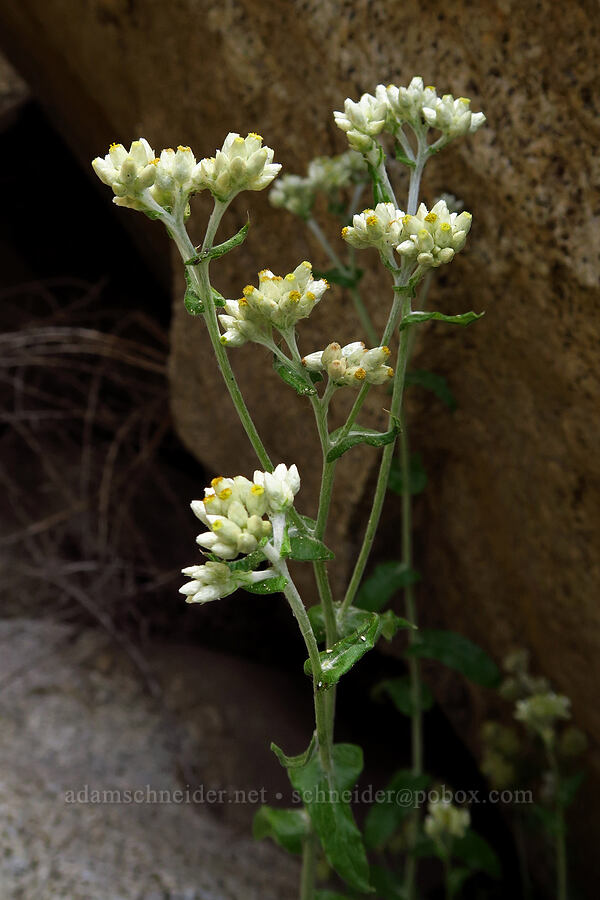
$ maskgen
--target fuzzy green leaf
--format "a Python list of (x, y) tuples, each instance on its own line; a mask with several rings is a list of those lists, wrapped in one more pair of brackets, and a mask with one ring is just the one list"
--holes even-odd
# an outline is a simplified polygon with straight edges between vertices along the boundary
[(340, 433), (339, 429), (331, 435), (333, 445), (327, 454), (326, 458), (327, 462), (331, 462), (337, 459), (351, 448), (359, 444), (366, 444), (372, 446), (379, 447), (384, 446), (394, 441), (401, 428), (399, 420), (395, 419), (392, 429), (386, 432), (380, 432), (364, 427), (353, 427), (345, 438), (336, 438)]
[(474, 682), (490, 688), (496, 687), (500, 680), (500, 673), (496, 664), (483, 649), (462, 635), (451, 631), (441, 630), (420, 630), (414, 643), (406, 649), (405, 655), (437, 660), (447, 666), (460, 672)]
[(304, 752), (295, 756), (287, 756), (273, 741), (270, 746), (271, 751), (276, 755), (281, 765), (286, 769), (303, 767), (309, 762), (314, 752), (316, 744), (316, 731), (312, 736), (309, 746)]
[(465, 326), (482, 317), (484, 313), (477, 314), (473, 310), (463, 314), (451, 315), (446, 315), (439, 312), (415, 311), (404, 316), (399, 326), (399, 330), (401, 331), (411, 326), (432, 320)]
[[(412, 496), (421, 493), (425, 488), (428, 482), (428, 478), (419, 453), (413, 453), (410, 458), (409, 471), (409, 491)], [(405, 489), (402, 466), (396, 456), (392, 461), (388, 482), (388, 489), (399, 495), (403, 494)]]
[[(381, 681), (376, 686), (373, 692), (374, 697), (378, 697), (384, 694), (388, 695), (400, 713), (407, 716), (412, 716), (415, 711), (415, 706), (412, 694), (409, 676), (402, 676)], [(421, 711), (427, 711), (433, 706), (434, 698), (426, 684), (420, 680), (419, 689), (419, 707)]]
[(404, 152), (402, 146), (399, 142), (395, 142), (394, 151), (395, 158), (403, 164), (410, 168), (416, 168), (416, 161), (408, 157)]
[(361, 835), (355, 823), (346, 794), (351, 791), (362, 769), (363, 761), (361, 748), (350, 744), (340, 744), (333, 747), (333, 770), (331, 782), (321, 767), (319, 755), (315, 755), (305, 767), (288, 771), (292, 785), (300, 794), (307, 809), (328, 861), (338, 874), (351, 887), (360, 892), (371, 893), (372, 889), (369, 884), (369, 867)]
[(454, 411), (457, 407), (456, 400), (448, 385), (447, 379), (443, 376), (427, 370), (414, 370), (405, 374), (405, 385), (416, 385), (430, 391), (451, 410)]
[(309, 375), (304, 371), (300, 372), (291, 364), (284, 364), (276, 355), (273, 360), (273, 368), (285, 383), (291, 386), (299, 395), (304, 396), (315, 395), (317, 392)]
[(400, 562), (391, 561), (377, 565), (371, 575), (364, 581), (359, 590), (354, 604), (361, 609), (378, 612), (389, 602), (397, 591), (420, 580), (420, 573)]
[(184, 304), (187, 311), (190, 315), (195, 316), (202, 315), (204, 311), (204, 304), (194, 287), (191, 276), (191, 275), (186, 267), (184, 270), (184, 275), (186, 283), (186, 288), (184, 296)]
[(248, 221), (236, 234), (226, 241), (198, 253), (193, 257), (185, 262), (185, 266), (197, 265), (204, 261), (219, 258), (223, 256), (244, 242), (250, 226)]
[(282, 593), (287, 585), (287, 580), (284, 576), (279, 575), (272, 576), (264, 580), (249, 584), (244, 584), (243, 589), (250, 593), (260, 595), (268, 595), (276, 593)]
[(290, 548), (290, 558), (302, 561), (329, 560), (334, 558), (333, 552), (320, 540), (308, 534), (301, 534), (294, 528), (288, 529)]
[(269, 837), (290, 853), (298, 854), (302, 852), (303, 842), (309, 833), (309, 821), (303, 809), (278, 809), (263, 805), (255, 814), (253, 822), (253, 836), (257, 841)]
[[(324, 685), (330, 686), (337, 683), (341, 677), (353, 667), (374, 645), (381, 632), (381, 626), (379, 616), (373, 612), (367, 621), (358, 629), (348, 636), (338, 641), (330, 648), (320, 653), (321, 671), (320, 679)], [(304, 672), (308, 675), (312, 675), (311, 659), (307, 659), (304, 666)]]

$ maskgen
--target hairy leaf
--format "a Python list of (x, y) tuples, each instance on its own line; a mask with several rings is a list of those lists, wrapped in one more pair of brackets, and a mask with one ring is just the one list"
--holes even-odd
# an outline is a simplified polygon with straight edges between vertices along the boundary
[(465, 326), (482, 317), (484, 313), (477, 314), (473, 310), (463, 314), (451, 315), (446, 315), (439, 312), (413, 311), (404, 316), (399, 326), (399, 330), (401, 331), (411, 326), (432, 320)]
[(420, 573), (400, 562), (391, 561), (377, 565), (371, 575), (364, 581), (359, 590), (354, 604), (362, 609), (373, 611), (380, 611), (389, 601), (397, 591), (420, 580)]

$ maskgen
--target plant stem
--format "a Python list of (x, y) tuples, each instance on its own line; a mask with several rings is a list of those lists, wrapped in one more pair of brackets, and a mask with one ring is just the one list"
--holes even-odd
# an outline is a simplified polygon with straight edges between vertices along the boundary
[[(221, 343), (217, 318), (213, 300), (209, 274), (209, 261), (205, 260), (197, 266), (188, 266), (188, 272), (204, 304), (204, 318), (220, 371), (244, 429), (261, 464), (266, 471), (273, 471), (273, 466), (245, 403), (225, 349)], [(171, 232), (184, 262), (194, 256), (196, 252), (181, 218), (169, 224)], [(215, 206), (209, 222), (201, 250), (209, 249), (212, 245), (216, 231), (227, 205), (215, 200)]]
[(297, 621), (307, 649), (311, 665), (313, 678), (315, 715), (318, 747), (323, 770), (327, 773), (332, 773), (332, 731), (329, 719), (326, 700), (321, 679), (322, 672), (318, 647), (312, 627), (307, 612), (284, 559), (280, 557), (279, 553), (271, 543), (267, 543), (263, 549), (264, 554), (274, 567), (287, 581), (284, 593)]
[[(351, 604), (356, 594), (367, 563), (381, 515), (395, 446), (395, 440), (384, 447), (376, 486), (374, 494), (372, 507), (363, 541), (341, 609), (342, 616)], [(390, 411), (389, 428), (393, 426), (394, 418), (398, 417), (401, 408), (404, 386), (408, 340), (408, 329), (401, 331), (394, 380), (394, 386)], [(410, 298), (405, 297), (403, 303), (403, 315), (410, 311)]]
[(553, 775), (555, 794), (556, 794), (555, 809), (556, 824), (555, 843), (556, 865), (556, 894), (557, 900), (568, 900), (568, 885), (566, 839), (566, 827), (564, 807), (560, 794), (560, 773), (556, 756), (553, 747), (547, 745), (547, 752), (551, 770)]
[(310, 834), (305, 839), (303, 843), (301, 880), (300, 889), (300, 900), (313, 900), (315, 887), (316, 875), (317, 841), (315, 833), (311, 830)]

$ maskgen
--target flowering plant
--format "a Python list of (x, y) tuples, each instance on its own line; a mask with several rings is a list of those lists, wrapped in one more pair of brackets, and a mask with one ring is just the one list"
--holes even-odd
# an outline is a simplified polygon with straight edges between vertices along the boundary
[[(410, 493), (403, 397), (414, 328), (430, 320), (466, 326), (482, 314), (465, 311), (452, 315), (412, 308), (419, 291), (423, 302), (432, 270), (450, 263), (465, 246), (472, 214), (452, 208), (445, 197), (428, 207), (418, 201), (423, 170), (430, 159), (451, 141), (473, 133), (486, 121), (482, 113), (471, 113), (468, 99), (442, 95), (415, 77), (408, 87), (381, 86), (334, 113), (335, 123), (345, 133), (350, 149), (335, 158), (318, 157), (310, 163), (306, 176), (283, 175), (270, 191), (273, 205), (300, 217), (322, 244), (334, 267), (323, 277), (306, 260), (284, 276), (265, 270), (235, 298), (226, 299), (212, 286), (210, 264), (244, 242), (249, 225), (218, 245), (214, 239), (229, 204), (241, 190), (261, 191), (272, 183), (281, 168), (259, 134), (229, 134), (214, 156), (198, 161), (188, 146), (163, 150), (158, 157), (143, 137), (128, 149), (113, 143), (107, 155), (92, 162), (97, 175), (114, 191), (114, 202), (161, 221), (178, 248), (185, 267), (187, 311), (204, 321), (224, 383), (261, 466), (251, 478), (241, 475), (215, 478), (191, 507), (205, 529), (196, 540), (206, 561), (182, 570), (188, 580), (181, 590), (189, 603), (213, 602), (241, 588), (254, 593), (284, 593), (306, 643), (305, 671), (313, 685), (315, 731), (305, 751), (294, 757), (273, 746), (305, 808), (282, 810), (263, 807), (257, 816), (255, 831), (302, 855), (301, 899), (343, 896), (316, 890), (316, 857), (319, 844), (330, 866), (355, 895), (372, 893), (380, 875), (369, 864), (363, 836), (344, 797), (362, 770), (362, 750), (355, 745), (334, 743), (335, 685), (382, 637), (390, 641), (401, 628), (409, 631), (413, 732), (413, 778), (422, 780), (421, 711), (418, 655), (428, 655), (426, 638), (417, 628), (410, 563)], [(315, 519), (298, 511), (302, 475), (291, 460), (274, 466), (248, 409), (230, 363), (229, 352), (249, 341), (259, 344), (273, 355), (275, 371), (311, 405), (322, 450), (321, 490)], [(333, 596), (328, 573), (333, 556), (325, 541), (338, 458), (362, 443), (381, 450), (381, 461), (364, 538), (343, 598)], [(404, 539), (409, 548), (387, 588), (365, 603), (363, 578), (392, 476), (397, 443), (401, 451)], [(325, 335), (320, 348), (299, 353), (297, 327), (323, 300), (331, 280), (350, 290), (363, 335), (342, 347), (333, 335)], [(414, 899), (416, 888), (416, 843), (425, 833), (442, 848), (447, 835), (456, 841), (465, 835), (470, 817), (454, 808), (431, 808), (423, 832), (418, 814), (411, 816), (404, 896)], [(375, 251), (392, 280), (387, 320), (381, 334), (376, 331), (358, 288), (361, 272), (355, 264), (355, 251)], [(315, 200), (320, 193), (341, 216), (348, 261), (343, 263), (314, 218)], [(186, 229), (192, 195), (208, 190), (215, 201), (201, 247), (194, 247)], [(387, 430), (375, 431), (360, 424), (360, 412), (370, 390), (390, 391)], [(287, 560), (301, 560), (313, 566), (320, 602), (307, 611), (290, 572)], [(392, 186), (386, 147), (390, 143), (408, 175), (406, 202), (400, 208)], [(353, 405), (342, 428), (329, 430), (329, 409), (337, 390), (355, 390)], [(384, 607), (396, 588), (406, 589), (406, 618)], [(370, 184), (374, 204), (360, 213), (360, 198)]]

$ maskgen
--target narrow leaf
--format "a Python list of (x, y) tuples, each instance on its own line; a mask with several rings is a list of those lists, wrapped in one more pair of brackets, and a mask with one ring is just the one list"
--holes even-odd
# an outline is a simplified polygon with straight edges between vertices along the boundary
[(214, 246), (197, 254), (189, 260), (185, 262), (185, 266), (193, 265), (197, 265), (204, 261), (219, 258), (223, 256), (244, 242), (249, 229), (249, 222), (247, 222), (236, 234), (226, 241), (220, 244)]
[(391, 561), (377, 565), (374, 571), (362, 584), (355, 600), (355, 605), (362, 609), (373, 611), (380, 611), (391, 599), (397, 591), (420, 580), (420, 573), (400, 562)]
[(317, 392), (311, 380), (304, 371), (300, 372), (295, 369), (291, 363), (288, 365), (283, 363), (279, 358), (275, 356), (273, 362), (273, 368), (285, 383), (294, 388), (299, 395), (304, 396), (315, 395)]
[(446, 315), (438, 312), (414, 311), (404, 316), (399, 326), (399, 330), (401, 331), (413, 325), (432, 320), (465, 326), (482, 317), (484, 313), (477, 314), (473, 310), (463, 314), (451, 315)]
[(394, 154), (396, 159), (405, 165), (409, 167), (414, 169), (416, 166), (416, 161), (408, 157), (404, 152), (400, 143), (396, 142), (394, 149)]
[(434, 659), (460, 672), (474, 682), (490, 688), (496, 687), (500, 680), (500, 672), (495, 663), (483, 649), (462, 635), (451, 631), (441, 630), (420, 630), (414, 643), (406, 649), (405, 655), (426, 658)]
[[(351, 448), (359, 444), (366, 444), (371, 446), (380, 447), (388, 444), (394, 441), (400, 430), (400, 424), (399, 420), (395, 420), (392, 428), (386, 432), (378, 432), (371, 429), (358, 427), (352, 428), (345, 438), (338, 439), (328, 452), (326, 458), (327, 462), (331, 462), (337, 459)], [(331, 437), (335, 440), (335, 431)]]
[(194, 287), (191, 276), (187, 268), (185, 268), (184, 273), (186, 284), (186, 288), (184, 296), (184, 304), (187, 311), (190, 315), (195, 316), (202, 315), (204, 311), (204, 304)]
[(414, 370), (405, 374), (405, 385), (417, 385), (430, 391), (451, 410), (454, 411), (457, 407), (456, 400), (448, 385), (447, 379), (443, 376), (427, 370)]
[[(323, 684), (330, 686), (337, 683), (342, 676), (354, 666), (374, 645), (380, 633), (380, 622), (378, 614), (372, 613), (369, 620), (365, 624), (350, 635), (338, 641), (330, 648), (320, 653), (321, 669), (320, 677)], [(308, 675), (312, 675), (311, 659), (307, 659), (304, 666), (304, 672)]]
[(255, 814), (253, 822), (253, 836), (257, 841), (269, 837), (290, 853), (297, 854), (302, 853), (303, 841), (309, 832), (309, 820), (303, 809), (278, 809), (263, 805)]
[[(404, 715), (411, 716), (417, 711), (412, 693), (410, 680), (408, 676), (404, 676), (384, 680), (377, 685), (373, 692), (374, 697), (378, 697), (384, 694), (388, 695), (399, 712)], [(433, 706), (434, 698), (426, 684), (420, 680), (419, 685), (419, 699), (418, 708), (422, 711), (427, 711)]]
[(281, 765), (286, 769), (303, 767), (309, 762), (313, 754), (316, 744), (316, 731), (312, 736), (309, 746), (303, 753), (295, 756), (287, 756), (273, 741), (270, 746), (271, 751), (276, 755)]
[(307, 809), (328, 861), (338, 874), (356, 891), (368, 893), (372, 892), (369, 882), (369, 867), (361, 835), (354, 821), (350, 806), (345, 797), (354, 785), (362, 769), (363, 759), (360, 747), (347, 744), (340, 744), (333, 747), (333, 771), (329, 779), (321, 767), (319, 755), (315, 755), (305, 767), (287, 770), (292, 784), (300, 794)]
[[(408, 487), (410, 495), (415, 495), (421, 493), (425, 488), (428, 482), (428, 478), (419, 453), (412, 453), (410, 459), (408, 477)], [(392, 461), (388, 482), (388, 489), (401, 496), (405, 491), (405, 487), (402, 467), (400, 462), (396, 457)]]

